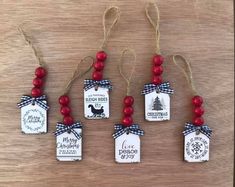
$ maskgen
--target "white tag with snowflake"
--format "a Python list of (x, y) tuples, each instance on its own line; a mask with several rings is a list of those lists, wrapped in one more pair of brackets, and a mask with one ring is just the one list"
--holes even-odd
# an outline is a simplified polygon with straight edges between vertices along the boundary
[(84, 114), (85, 118), (90, 119), (100, 119), (109, 118), (110, 113), (109, 110), (109, 89), (107, 88), (97, 87), (99, 88), (94, 87), (89, 89), (87, 90), (88, 91), (84, 90)]
[[(56, 137), (56, 144), (57, 142), (56, 152), (57, 160), (62, 161), (77, 161), (82, 160), (82, 137), (78, 139), (72, 132), (65, 132), (57, 136)], [(79, 134), (83, 133), (81, 128), (77, 128), (72, 130), (76, 131)]]
[(195, 131), (197, 132), (192, 132), (184, 137), (184, 160), (188, 162), (202, 162), (209, 161), (209, 146), (210, 140), (207, 136), (200, 132), (199, 132)]
[[(47, 110), (46, 110), (41, 107), (36, 103), (32, 104), (29, 104), (21, 108), (21, 129), (23, 133), (28, 134), (38, 134), (47, 133)], [(48, 102), (44, 101), (42, 101), (46, 104)]]
[(130, 133), (125, 133), (115, 139), (115, 159), (117, 163), (135, 163), (140, 162), (140, 139), (139, 135), (135, 135)]
[(145, 119), (149, 121), (159, 121), (170, 120), (170, 98), (169, 94), (162, 93), (158, 93), (155, 91), (145, 95)]

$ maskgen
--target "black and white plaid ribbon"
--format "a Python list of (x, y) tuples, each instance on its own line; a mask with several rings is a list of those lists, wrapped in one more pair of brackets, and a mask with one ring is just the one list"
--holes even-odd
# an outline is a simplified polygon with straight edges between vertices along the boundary
[(186, 123), (185, 128), (183, 132), (184, 136), (185, 136), (193, 132), (199, 131), (200, 132), (207, 136), (209, 138), (211, 137), (212, 131), (207, 125), (197, 126), (194, 125), (190, 123)]
[(155, 91), (168, 94), (173, 94), (174, 92), (174, 90), (170, 88), (170, 83), (168, 82), (164, 82), (164, 83), (157, 85), (151, 83), (149, 84), (145, 84), (144, 86), (144, 90), (142, 90), (141, 94), (145, 95), (150, 93), (154, 91)]
[(49, 106), (44, 102), (46, 99), (46, 95), (43, 95), (39, 97), (35, 97), (37, 98), (33, 97), (24, 95), (21, 98), (21, 102), (17, 104), (19, 108), (21, 108), (30, 104), (34, 104), (35, 103), (41, 107), (42, 108), (46, 110), (50, 109), (49, 108)]
[(77, 122), (71, 125), (66, 125), (62, 123), (57, 123), (56, 127), (55, 136), (58, 136), (66, 132), (71, 133), (73, 133), (78, 140), (82, 137), (81, 133), (77, 133), (76, 130), (73, 129), (77, 129), (82, 128), (82, 125), (78, 122)]
[(84, 88), (86, 91), (96, 86), (98, 86), (104, 88), (108, 88), (110, 91), (112, 88), (112, 86), (110, 81), (109, 80), (105, 80), (97, 81), (89, 79), (85, 79), (84, 82)]
[(144, 131), (141, 129), (140, 129), (138, 124), (134, 124), (128, 127), (125, 126), (121, 124), (116, 124), (114, 127), (115, 131), (116, 132), (112, 135), (114, 139), (118, 138), (120, 136), (125, 133), (131, 133), (137, 135), (142, 136), (144, 135)]

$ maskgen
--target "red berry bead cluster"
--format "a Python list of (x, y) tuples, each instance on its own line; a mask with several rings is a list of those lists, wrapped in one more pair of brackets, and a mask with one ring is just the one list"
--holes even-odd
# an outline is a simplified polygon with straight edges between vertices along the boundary
[(43, 83), (43, 79), (46, 75), (47, 74), (45, 69), (42, 67), (38, 67), (37, 69), (36, 67), (35, 74), (36, 78), (33, 79), (33, 84), (34, 86), (31, 91), (31, 95), (34, 97), (38, 97), (42, 95), (43, 94), (42, 89)]
[(162, 83), (162, 79), (161, 74), (163, 73), (163, 69), (162, 64), (164, 61), (164, 60), (163, 56), (159, 55), (155, 55), (153, 58), (153, 68), (152, 70), (153, 74), (152, 83), (156, 85), (160, 84)]
[(102, 80), (103, 76), (103, 72), (102, 72), (104, 68), (105, 63), (104, 65), (104, 63), (107, 57), (107, 54), (103, 51), (99, 51), (98, 53), (97, 51), (96, 57), (96, 61), (93, 66), (95, 70), (94, 71), (92, 75), (92, 79), (96, 81), (98, 81)]
[(131, 126), (133, 122), (133, 121), (132, 117), (131, 117), (134, 111), (133, 107), (132, 106), (134, 102), (134, 98), (131, 96), (126, 96), (124, 99), (124, 107), (123, 111), (124, 115), (122, 122), (123, 125), (127, 126)]
[(60, 95), (59, 102), (61, 106), (60, 113), (64, 116), (63, 121), (63, 122), (65, 125), (69, 125), (73, 124), (74, 121), (72, 116), (71, 115), (71, 110), (69, 106), (70, 100), (68, 96), (66, 95), (62, 95), (61, 97)]
[(202, 106), (203, 102), (203, 98), (199, 96), (195, 96), (192, 98), (192, 102), (195, 108), (194, 107), (194, 112), (195, 116), (193, 122), (194, 125), (199, 126), (203, 125), (204, 124), (204, 120), (202, 116), (204, 114), (204, 110)]

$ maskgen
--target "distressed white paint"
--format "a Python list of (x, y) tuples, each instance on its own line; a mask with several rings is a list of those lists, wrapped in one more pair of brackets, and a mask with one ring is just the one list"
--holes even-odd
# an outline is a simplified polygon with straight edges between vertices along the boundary
[(132, 134), (130, 133), (128, 134), (124, 133), (124, 134), (115, 139), (115, 159), (117, 163), (133, 163), (140, 162), (140, 137), (137, 135)]
[[(57, 142), (56, 152), (57, 160), (62, 161), (77, 161), (82, 160), (82, 138), (81, 138), (78, 140), (72, 132), (68, 133), (69, 132), (66, 132), (57, 136), (56, 137), (56, 144)], [(78, 129), (74, 129), (78, 134), (82, 133), (82, 129), (76, 128)]]
[[(47, 133), (47, 111), (35, 103), (34, 105), (32, 104), (27, 105), (21, 108), (21, 129), (23, 133), (28, 134), (36, 134)], [(47, 102), (45, 101), (44, 101), (45, 103)]]
[(209, 161), (209, 146), (210, 140), (207, 136), (202, 133), (193, 132), (185, 136), (184, 141), (184, 160), (188, 162), (202, 162)]
[(110, 113), (109, 110), (109, 90), (106, 88), (98, 87), (97, 91), (94, 86), (93, 88), (90, 89), (86, 91), (84, 89), (84, 116), (88, 119), (100, 119), (109, 118)]
[[(145, 95), (145, 119), (149, 121), (159, 121), (170, 120), (170, 98), (169, 94), (162, 93), (158, 93), (155, 91)], [(160, 102), (156, 103), (158, 99), (158, 101)]]

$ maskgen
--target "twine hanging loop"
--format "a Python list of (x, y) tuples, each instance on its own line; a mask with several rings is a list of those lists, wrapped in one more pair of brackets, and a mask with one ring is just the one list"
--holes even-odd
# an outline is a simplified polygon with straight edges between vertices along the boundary
[[(136, 54), (134, 50), (132, 49), (127, 48), (123, 50), (121, 56), (119, 64), (119, 71), (124, 80), (126, 81), (127, 85), (127, 90), (126, 94), (127, 96), (130, 95), (130, 85), (132, 77), (134, 72), (136, 61)], [(132, 67), (130, 72), (129, 76), (125, 75), (123, 72), (123, 60), (126, 53), (129, 53), (127, 52), (131, 53), (134, 58), (131, 62)]]
[[(101, 46), (100, 45), (101, 51), (102, 49), (103, 51), (106, 46), (107, 41), (110, 35), (111, 31), (113, 28), (117, 23), (120, 17), (120, 9), (118, 7), (114, 6), (107, 8), (104, 13), (103, 16), (103, 26), (104, 36)], [(110, 16), (113, 20), (110, 26), (108, 27), (107, 21), (109, 14)]]
[[(182, 71), (188, 82), (191, 88), (194, 95), (198, 95), (197, 92), (194, 82), (192, 74), (192, 70), (191, 65), (182, 55), (173, 55), (173, 61), (176, 66)], [(185, 65), (185, 67), (182, 67), (180, 64), (179, 66), (179, 62), (184, 63)]]
[[(90, 71), (93, 65), (95, 60), (94, 58), (90, 56), (88, 56), (84, 57), (78, 64), (77, 67), (74, 72), (71, 78), (68, 82), (64, 90), (62, 95), (64, 95), (68, 94), (69, 90), (70, 90), (72, 85), (75, 80), (80, 78), (86, 74), (86, 73)], [(90, 60), (90, 65), (88, 67), (85, 71), (81, 71), (80, 68), (80, 64), (83, 63), (87, 62), (87, 61), (89, 62)]]
[[(152, 2), (148, 2), (150, 3), (147, 3), (145, 9), (146, 15), (150, 23), (154, 29), (155, 31), (155, 39), (156, 41), (155, 40), (156, 50), (156, 54), (161, 54), (160, 45), (160, 32), (159, 28), (160, 18), (160, 14), (157, 4)], [(152, 18), (154, 17), (150, 15), (150, 9), (153, 8), (154, 8), (155, 18)]]

